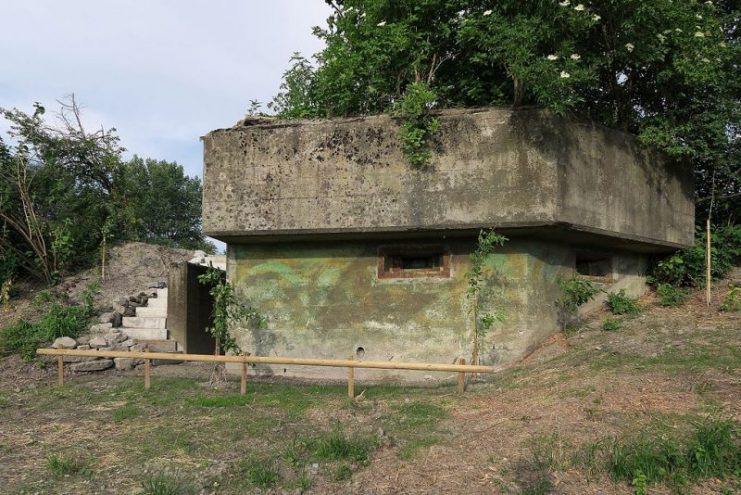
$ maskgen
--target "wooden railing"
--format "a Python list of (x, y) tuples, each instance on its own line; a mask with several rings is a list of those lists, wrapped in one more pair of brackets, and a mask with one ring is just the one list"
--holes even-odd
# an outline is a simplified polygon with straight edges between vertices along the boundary
[(149, 390), (151, 382), (151, 360), (165, 360), (207, 362), (240, 363), (242, 366), (240, 391), (243, 396), (247, 390), (248, 364), (268, 364), (337, 367), (348, 368), (348, 398), (354, 398), (354, 372), (356, 368), (442, 372), (457, 372), (457, 391), (462, 394), (465, 390), (465, 373), (493, 373), (497, 370), (493, 367), (477, 365), (466, 365), (464, 359), (459, 359), (457, 364), (440, 364), (407, 362), (367, 361), (351, 359), (327, 359), (253, 356), (247, 355), (212, 355), (148, 352), (60, 349), (43, 348), (37, 350), (37, 355), (57, 356), (58, 368), (58, 384), (64, 385), (64, 356), (100, 357), (105, 358), (127, 358), (144, 360), (144, 387)]

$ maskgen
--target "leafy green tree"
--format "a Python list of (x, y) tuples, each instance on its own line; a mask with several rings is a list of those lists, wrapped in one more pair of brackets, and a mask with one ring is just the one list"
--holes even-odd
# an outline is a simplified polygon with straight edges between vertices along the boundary
[(148, 242), (166, 244), (180, 247), (213, 251), (213, 245), (205, 241), (201, 229), (201, 214), (202, 186), (199, 178), (186, 176), (182, 167), (176, 163), (136, 157), (122, 164), (115, 172), (113, 196), (114, 204), (122, 205), (118, 211), (123, 212), (125, 217), (122, 222), (128, 228), (127, 237)]
[(55, 124), (45, 121), (45, 108), (37, 102), (31, 115), (16, 109), (0, 109), (0, 114), (10, 126), (7, 137), (0, 137), (0, 285), (20, 273), (30, 274), (51, 284), (65, 271), (85, 263), (107, 242), (121, 240), (141, 240), (166, 243), (181, 247), (214, 249), (203, 238), (200, 221), (201, 184), (199, 179), (186, 177), (178, 164), (135, 158), (125, 163), (115, 129), (89, 131), (83, 126), (79, 108), (73, 98), (63, 105)]
[(741, 188), (739, 138), (741, 80), (738, 7), (736, 1), (644, 0), (546, 1), (516, 0), (326, 0), (333, 10), (326, 29), (315, 28), (313, 32), (327, 44), (312, 64), (297, 56), (275, 101), (279, 117), (319, 117), (374, 114), (391, 111), (413, 85), (423, 85), (435, 95), (434, 107), (505, 105), (538, 105), (560, 113), (578, 112), (608, 126), (636, 134), (644, 144), (658, 146), (675, 158), (692, 161), (697, 174), (698, 217), (706, 216), (713, 195), (716, 214), (731, 224), (741, 218)]

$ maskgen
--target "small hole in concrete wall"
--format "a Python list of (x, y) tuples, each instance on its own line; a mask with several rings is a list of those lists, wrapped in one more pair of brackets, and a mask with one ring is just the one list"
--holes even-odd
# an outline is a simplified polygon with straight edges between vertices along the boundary
[(361, 359), (363, 358), (365, 353), (365, 349), (362, 347), (358, 347), (356, 350), (356, 356)]

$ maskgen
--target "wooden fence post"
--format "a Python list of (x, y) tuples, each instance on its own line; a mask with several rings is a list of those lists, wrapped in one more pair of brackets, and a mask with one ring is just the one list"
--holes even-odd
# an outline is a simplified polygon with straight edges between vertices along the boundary
[[(460, 372), (458, 373), (457, 384), (457, 392), (462, 395), (465, 391), (465, 372)], [(465, 358), (460, 358), (458, 364), (465, 365), (466, 361)]]
[(58, 385), (63, 387), (64, 383), (64, 360), (62, 355), (58, 355), (57, 357), (58, 367)]
[(241, 375), (240, 393), (241, 395), (245, 395), (247, 391), (247, 376), (248, 366), (247, 362), (242, 362)]
[[(354, 372), (355, 368), (353, 367), (348, 367), (348, 396), (351, 400), (354, 399)], [(352, 360), (354, 359), (354, 356), (350, 356), (349, 359)]]
[[(150, 375), (151, 373), (151, 359), (145, 359), (144, 376), (144, 386), (145, 390), (149, 390), (151, 385)], [(144, 352), (149, 352), (149, 348), (148, 345), (144, 347)]]

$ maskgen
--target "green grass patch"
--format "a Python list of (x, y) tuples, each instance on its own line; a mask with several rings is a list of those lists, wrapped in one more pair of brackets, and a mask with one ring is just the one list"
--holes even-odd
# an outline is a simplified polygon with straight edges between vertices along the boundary
[(347, 435), (339, 424), (331, 431), (320, 435), (311, 441), (311, 450), (313, 454), (317, 459), (325, 461), (349, 461), (364, 465), (369, 462), (370, 454), (379, 444), (378, 438), (374, 436), (364, 435)]
[(62, 454), (49, 454), (46, 459), (46, 463), (47, 469), (52, 476), (56, 477), (73, 476), (71, 475), (85, 474), (89, 472), (88, 463), (72, 455)]
[(620, 320), (615, 318), (606, 317), (602, 324), (602, 328), (604, 331), (611, 332), (619, 330), (623, 324)]
[(141, 410), (136, 405), (132, 404), (127, 404), (114, 410), (112, 415), (115, 422), (120, 422), (141, 416)]
[(252, 398), (247, 395), (228, 394), (230, 395), (210, 396), (199, 396), (194, 398), (191, 403), (196, 407), (217, 408), (243, 406), (252, 402)]
[(191, 484), (179, 479), (176, 475), (161, 472), (156, 474), (148, 475), (142, 482), (140, 495), (187, 495), (197, 492)]
[(335, 481), (342, 481), (350, 479), (352, 476), (352, 470), (351, 466), (345, 463), (340, 463), (335, 469), (332, 476)]
[[(594, 356), (589, 364), (595, 370), (607, 370), (624, 368), (643, 369), (661, 369), (665, 371), (711, 369), (729, 370), (736, 368), (741, 360), (741, 348), (734, 346), (728, 346), (712, 351), (708, 349), (693, 349), (669, 350), (657, 356), (645, 356), (616, 352)], [(587, 351), (586, 355), (591, 355)]]
[(741, 437), (739, 431), (739, 424), (731, 420), (705, 418), (692, 422), (689, 431), (683, 433), (668, 429), (660, 424), (653, 424), (639, 434), (603, 440), (602, 442), (586, 444), (572, 456), (572, 463), (585, 469), (589, 475), (599, 469), (604, 469), (614, 481), (622, 481), (632, 484), (637, 493), (646, 493), (650, 484), (663, 484), (679, 489), (697, 481), (710, 478), (722, 479), (741, 476)]
[(281, 478), (277, 470), (273, 461), (255, 459), (249, 458), (240, 462), (240, 474), (243, 482), (247, 484), (261, 488), (268, 488), (277, 485)]

